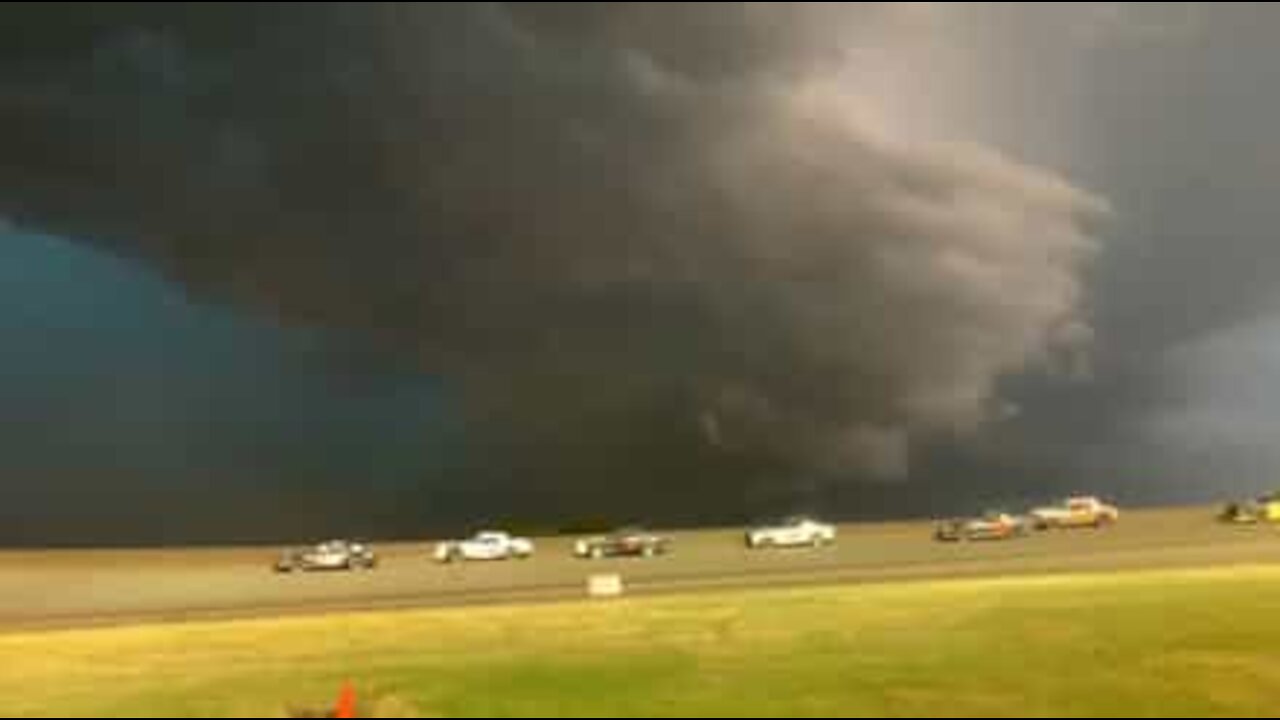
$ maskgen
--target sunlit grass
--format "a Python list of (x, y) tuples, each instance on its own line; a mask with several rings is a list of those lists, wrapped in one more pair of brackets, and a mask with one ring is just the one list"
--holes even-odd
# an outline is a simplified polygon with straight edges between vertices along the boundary
[(9, 717), (252, 717), (280, 715), (284, 707), (324, 704), (349, 677), (371, 695), (391, 699), (399, 716), (447, 717), (1273, 717), (1280, 706), (1280, 569), (1256, 569), (1005, 581), (938, 583), (723, 594), (612, 603), (433, 611), (21, 635), (0, 638), (0, 714)]

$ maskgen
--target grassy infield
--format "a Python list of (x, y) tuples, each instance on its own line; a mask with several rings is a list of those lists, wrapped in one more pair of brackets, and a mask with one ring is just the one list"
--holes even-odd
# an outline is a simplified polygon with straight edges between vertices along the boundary
[(323, 703), (348, 676), (382, 698), (384, 717), (1271, 717), (1280, 711), (1280, 568), (754, 592), (612, 603), (422, 612), (0, 636), (0, 717), (271, 717), (294, 703)]

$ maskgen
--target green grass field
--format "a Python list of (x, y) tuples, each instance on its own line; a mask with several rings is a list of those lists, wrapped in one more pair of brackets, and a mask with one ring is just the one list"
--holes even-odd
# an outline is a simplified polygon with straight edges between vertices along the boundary
[(382, 699), (392, 717), (1274, 717), (1280, 708), (1280, 568), (776, 591), (589, 604), (434, 611), (0, 636), (0, 717), (280, 717), (286, 707), (323, 704), (347, 677)]

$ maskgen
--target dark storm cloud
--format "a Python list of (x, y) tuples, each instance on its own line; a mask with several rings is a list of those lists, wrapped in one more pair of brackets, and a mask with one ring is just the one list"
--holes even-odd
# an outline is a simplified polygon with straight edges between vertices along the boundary
[[(1225, 468), (1244, 454), (1226, 421), (1212, 434), (1200, 406), (1226, 407), (1233, 397), (1209, 398), (1204, 379), (1256, 361), (1260, 342), (1245, 342), (1230, 328), (1267, 325), (1280, 303), (1275, 231), (1280, 219), (1272, 188), (1280, 174), (1271, 138), (1280, 119), (1280, 104), (1269, 88), (1276, 60), (1277, 7), (1268, 3), (1004, 4), (965, 9), (983, 18), (976, 31), (986, 42), (965, 41), (968, 46), (987, 48), (978, 64), (990, 70), (990, 83), (999, 87), (998, 112), (951, 132), (992, 142), (1017, 156), (1051, 164), (1105, 195), (1114, 205), (1105, 258), (1090, 277), (1090, 306), (1096, 334), (1091, 382), (1067, 388), (1023, 381), (1010, 393), (1027, 411), (999, 429), (998, 448), (1028, 486), (1060, 486), (1070, 491), (1123, 488), (1133, 502), (1212, 501), (1241, 489), (1256, 472), (1238, 473)], [(1202, 438), (1190, 444), (1186, 433), (1154, 430), (1179, 426), (1189, 414)], [(1212, 354), (1184, 351), (1218, 338)], [(1205, 443), (1216, 449), (1191, 458), (1187, 448)], [(1238, 381), (1248, 387), (1266, 380), (1257, 375)], [(1187, 364), (1203, 363), (1190, 373)]]
[(857, 65), (848, 59), (862, 37), (884, 43), (929, 13), (930, 9), (816, 4), (479, 4), (278, 6), (270, 4), (49, 9), (49, 4), (9, 3), (0, 12), (7, 36), (0, 57), (0, 210), (24, 222), (85, 237), (158, 266), (193, 290), (293, 320), (377, 330), (389, 352), (405, 354), (465, 387), (475, 442), (508, 469), (556, 476), (564, 489), (606, 473), (693, 476), (706, 466), (873, 477), (901, 477), (917, 439), (966, 434), (1012, 411), (996, 393), (1000, 378), (1036, 369), (1079, 369), (1090, 342), (1081, 272), (1098, 248), (1092, 230), (1108, 206), (1063, 178), (972, 143), (903, 142), (858, 89)]

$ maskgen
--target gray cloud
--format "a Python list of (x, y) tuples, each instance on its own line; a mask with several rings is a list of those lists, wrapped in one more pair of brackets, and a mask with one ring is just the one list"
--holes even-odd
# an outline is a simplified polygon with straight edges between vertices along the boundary
[(1084, 3), (1069, 9), (1075, 12), (1076, 21), (1071, 25), (1080, 40), (1097, 46), (1118, 44), (1135, 45), (1161, 45), (1186, 43), (1194, 40), (1203, 32), (1207, 12), (1206, 3), (1197, 2), (1150, 3), (1105, 2), (1101, 3)]
[(1108, 204), (1056, 174), (978, 144), (900, 137), (859, 62), (860, 41), (891, 48), (891, 38), (946, 30), (946, 11), (924, 3), (905, 8), (811, 4), (480, 4), (397, 6), (119, 8), (82, 15), (15, 3), (0, 11), (5, 27), (24, 28), (22, 42), (0, 51), (0, 211), (53, 230), (73, 233), (153, 264), (198, 292), (290, 319), (376, 330), (390, 352), (406, 354), (465, 387), (474, 442), (506, 467), (562, 476), (748, 466), (780, 476), (807, 472), (876, 478), (906, 475), (913, 443), (937, 437), (961, 437), (1010, 414), (999, 381), (1030, 370), (1080, 369), (1091, 342), (1082, 272), (1100, 248), (1094, 232)]

